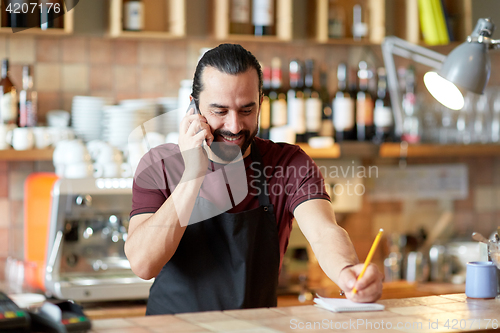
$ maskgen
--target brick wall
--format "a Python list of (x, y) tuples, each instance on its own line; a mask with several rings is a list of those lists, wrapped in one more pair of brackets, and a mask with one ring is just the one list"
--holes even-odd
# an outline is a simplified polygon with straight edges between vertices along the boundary
[[(180, 80), (192, 78), (200, 48), (217, 46), (218, 42), (200, 39), (157, 41), (114, 40), (89, 37), (57, 37), (25, 36), (21, 34), (14, 37), (0, 36), (0, 58), (9, 57), (11, 65), (11, 78), (16, 85), (21, 85), (21, 66), (28, 63), (34, 67), (34, 87), (39, 93), (40, 119), (43, 123), (47, 111), (54, 109), (70, 110), (73, 95), (89, 95), (110, 97), (117, 101), (123, 99), (177, 96)], [(0, 281), (3, 277), (5, 258), (9, 256), (23, 258), (22, 221), (23, 182), (28, 174), (35, 171), (49, 171), (54, 170), (50, 162), (21, 162), (9, 163), (0, 160)], [(293, 56), (300, 59), (313, 58), (317, 63), (326, 65), (329, 72), (329, 89), (332, 93), (336, 88), (335, 66), (342, 61), (348, 61), (354, 66), (360, 59), (365, 59), (379, 66), (383, 65), (379, 46), (367, 47), (332, 45), (318, 45), (306, 42), (286, 43), (260, 43), (246, 42), (242, 45), (251, 50), (263, 64), (269, 65), (273, 56), (280, 56), (283, 60), (283, 69)], [(481, 190), (482, 195), (500, 185), (500, 159), (496, 157), (456, 159), (468, 164), (470, 169), (470, 194), (467, 200), (455, 202), (454, 207), (456, 213), (453, 228), (457, 235), (465, 236), (474, 230), (488, 234), (500, 221), (499, 210), (485, 212), (477, 210), (478, 205), (474, 203), (476, 190)], [(371, 203), (365, 198), (362, 212), (345, 216), (340, 223), (350, 232), (361, 260), (365, 257), (380, 223), (398, 226), (403, 214), (403, 203)], [(425, 211), (428, 221), (439, 216), (439, 206), (433, 202), (417, 203), (417, 211)], [(500, 70), (500, 51), (492, 55), (493, 74), (489, 84), (500, 85), (500, 75), (495, 75), (495, 69)], [(453, 159), (428, 160), (410, 160), (409, 163), (452, 163)], [(425, 71), (425, 67), (417, 65), (417, 73), (420, 77)], [(451, 47), (441, 47), (436, 50), (447, 54)], [(370, 163), (397, 163), (391, 160), (370, 161)], [(283, 79), (286, 83), (288, 79), (285, 71)]]

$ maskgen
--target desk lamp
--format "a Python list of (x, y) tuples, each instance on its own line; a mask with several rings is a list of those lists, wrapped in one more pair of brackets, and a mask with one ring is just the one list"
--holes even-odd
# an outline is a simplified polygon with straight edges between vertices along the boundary
[(400, 137), (403, 132), (403, 122), (401, 98), (393, 55), (397, 55), (431, 67), (434, 71), (427, 72), (424, 76), (424, 84), (433, 97), (439, 102), (450, 109), (459, 110), (464, 107), (464, 97), (463, 92), (468, 91), (478, 94), (483, 93), (490, 76), (491, 67), (488, 50), (499, 48), (500, 40), (495, 40), (491, 38), (495, 28), (493, 22), (487, 18), (480, 18), (471, 35), (467, 37), (467, 41), (458, 46), (447, 56), (418, 45), (413, 44), (393, 36), (386, 37), (382, 44), (382, 51), (387, 74), (388, 83), (394, 115), (395, 127), (395, 134)]

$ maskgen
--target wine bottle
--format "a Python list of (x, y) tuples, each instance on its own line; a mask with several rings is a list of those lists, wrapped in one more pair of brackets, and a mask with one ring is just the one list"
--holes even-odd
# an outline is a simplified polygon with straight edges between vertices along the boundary
[(343, 7), (339, 4), (339, 0), (329, 0), (328, 9), (328, 37), (331, 38), (336, 38), (336, 39), (345, 37), (345, 12)]
[(7, 15), (7, 26), (14, 28), (21, 28), (28, 27), (28, 18), (27, 13), (22, 12), (23, 5), (28, 5), (27, 0), (6, 0), (5, 3)]
[(1, 118), (3, 123), (7, 123), (12, 124), (17, 122), (18, 117), (17, 98), (17, 94), (16, 89), (9, 77), (9, 63), (8, 59), (3, 59), (2, 63), (1, 74), (0, 86), (2, 87), (2, 93), (0, 105)]
[(375, 133), (373, 141), (378, 144), (389, 141), (393, 141), (394, 128), (393, 115), (390, 99), (390, 96), (387, 87), (387, 78), (385, 68), (382, 67), (377, 70), (378, 81), (377, 86), (377, 98), (375, 102), (374, 113), (374, 119)]
[(345, 63), (341, 63), (338, 67), (337, 72), (338, 88), (333, 101), (333, 115), (336, 141), (340, 142), (346, 140), (351, 140), (355, 139), (355, 133), (354, 129), (355, 123), (355, 118), (354, 114), (355, 110), (355, 104), (351, 94), (348, 88), (347, 80), (348, 68)]
[(405, 92), (403, 96), (403, 101), (402, 103), (405, 116), (403, 122), (403, 131), (402, 140), (406, 141), (410, 143), (416, 143), (420, 142), (421, 127), (420, 120), (418, 116), (416, 98), (415, 83), (416, 85), (415, 76), (415, 71), (414, 67), (410, 65), (405, 72)]
[(39, 4), (40, 12), (40, 26), (43, 31), (49, 28), (63, 28), (64, 4), (59, 0), (40, 0)]
[(144, 4), (142, 0), (128, 0), (124, 3), (123, 24), (123, 29), (131, 31), (140, 31), (144, 29)]
[(356, 40), (360, 40), (368, 36), (368, 25), (366, 22), (367, 15), (366, 14), (366, 10), (359, 4), (357, 4), (353, 6), (353, 22), (352, 31), (353, 39)]
[(303, 89), (302, 66), (298, 60), (292, 60), (289, 65), (289, 72), (290, 88), (287, 93), (288, 119), (288, 123), (290, 126), (296, 133), (296, 142), (306, 142), (306, 125), (305, 102)]
[(314, 88), (314, 61), (311, 59), (307, 59), (305, 62), (306, 71), (305, 80), (304, 98), (306, 99), (306, 123), (307, 139), (313, 137), (318, 136), (321, 129), (322, 117), (322, 102), (320, 98), (319, 92)]
[(259, 36), (275, 35), (275, 27), (274, 12), (275, 0), (252, 0), (252, 21), (254, 28), (254, 35)]
[(325, 68), (322, 68), (320, 72), (320, 89), (319, 93), (322, 104), (322, 120), (321, 127), (319, 135), (322, 136), (333, 137), (334, 135), (333, 122), (332, 118), (333, 114), (331, 105), (330, 100), (330, 95), (328, 89), (328, 78), (327, 73)]
[(32, 127), (36, 126), (37, 120), (37, 92), (32, 90), (33, 84), (30, 68), (30, 66), (24, 66), (22, 74), (22, 89), (19, 93), (19, 114), (18, 127)]
[(260, 114), (260, 122), (259, 137), (263, 139), (269, 139), (269, 132), (271, 124), (271, 107), (270, 103), (269, 94), (271, 90), (271, 67), (268, 66), (264, 67), (263, 65), (263, 89), (262, 93), (263, 97)]
[(286, 92), (283, 88), (282, 82), (282, 78), (281, 59), (277, 57), (272, 59), (272, 69), (271, 73), (272, 77), (271, 82), (271, 90), (269, 94), (269, 97), (271, 105), (271, 127), (277, 127), (287, 125), (287, 107)]
[(373, 135), (373, 112), (374, 104), (373, 99), (369, 91), (369, 81), (371, 72), (368, 69), (367, 63), (361, 60), (358, 66), (359, 68), (357, 74), (359, 82), (359, 89), (356, 98), (356, 119), (357, 141), (367, 141), (372, 139)]
[(250, 0), (231, 0), (230, 17), (230, 34), (252, 34), (252, 26), (250, 16)]

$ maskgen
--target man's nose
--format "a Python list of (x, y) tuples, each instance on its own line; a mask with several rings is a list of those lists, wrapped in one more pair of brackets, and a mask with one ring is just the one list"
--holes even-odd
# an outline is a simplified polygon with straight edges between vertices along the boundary
[(226, 129), (235, 134), (239, 133), (242, 129), (240, 117), (238, 112), (232, 111), (230, 111), (227, 116), (225, 126), (226, 124)]

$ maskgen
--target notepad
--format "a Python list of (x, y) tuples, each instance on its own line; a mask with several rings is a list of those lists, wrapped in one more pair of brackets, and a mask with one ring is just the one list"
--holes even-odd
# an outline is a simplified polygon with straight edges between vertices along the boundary
[(333, 312), (353, 312), (376, 311), (381, 311), (385, 309), (385, 305), (374, 303), (359, 303), (353, 302), (347, 299), (329, 298), (325, 298), (318, 295), (314, 300), (317, 306)]

